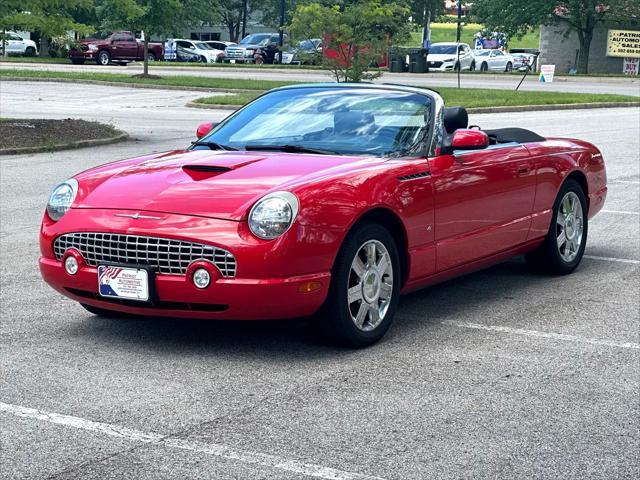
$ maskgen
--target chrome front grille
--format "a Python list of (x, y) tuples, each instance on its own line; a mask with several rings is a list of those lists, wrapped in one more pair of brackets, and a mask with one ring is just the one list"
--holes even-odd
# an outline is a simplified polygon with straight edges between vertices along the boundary
[(197, 260), (207, 260), (216, 265), (223, 277), (234, 277), (236, 273), (236, 261), (234, 256), (226, 250), (213, 246), (177, 240), (144, 236), (89, 232), (80, 232), (61, 235), (54, 240), (54, 252), (57, 260), (61, 260), (66, 250), (73, 247), (81, 253), (88, 265), (95, 267), (99, 264), (124, 264), (152, 266), (158, 273), (180, 275), (185, 275), (189, 264)]

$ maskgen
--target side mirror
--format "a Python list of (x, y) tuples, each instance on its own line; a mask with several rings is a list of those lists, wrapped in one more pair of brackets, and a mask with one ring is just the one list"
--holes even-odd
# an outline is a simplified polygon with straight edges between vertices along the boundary
[(211, 122), (206, 122), (199, 124), (196, 131), (196, 135), (198, 139), (203, 137), (209, 133), (216, 125), (217, 127), (217, 123)]
[(457, 129), (450, 138), (446, 140), (442, 150), (442, 154), (450, 154), (457, 150), (474, 150), (483, 149), (489, 146), (489, 138), (487, 134), (481, 130), (469, 129)]

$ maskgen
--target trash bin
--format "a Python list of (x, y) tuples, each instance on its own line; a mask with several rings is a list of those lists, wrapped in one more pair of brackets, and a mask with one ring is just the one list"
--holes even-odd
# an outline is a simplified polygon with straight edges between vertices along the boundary
[(427, 50), (422, 48), (413, 48), (409, 50), (409, 73), (424, 73), (428, 71), (427, 62)]
[(389, 72), (400, 73), (406, 71), (405, 64), (405, 53), (399, 49), (394, 48), (389, 50)]

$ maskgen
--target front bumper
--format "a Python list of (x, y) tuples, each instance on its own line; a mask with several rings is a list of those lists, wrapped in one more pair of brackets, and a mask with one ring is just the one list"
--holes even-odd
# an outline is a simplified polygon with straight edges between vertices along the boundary
[[(330, 271), (335, 246), (331, 243), (309, 244), (299, 239), (319, 237), (310, 229), (296, 224), (280, 239), (269, 242), (256, 239), (248, 231), (247, 223), (181, 215), (150, 213), (150, 215), (163, 216), (162, 220), (128, 218), (115, 216), (120, 210), (73, 209), (55, 224), (45, 215), (42, 226), (40, 244), (42, 253), (39, 264), (43, 279), (57, 291), (79, 302), (100, 308), (133, 314), (208, 319), (250, 320), (287, 318), (307, 316), (317, 311), (326, 299), (331, 278)], [(206, 289), (197, 289), (187, 275), (155, 273), (150, 286), (154, 293), (149, 303), (100, 297), (98, 293), (98, 279), (96, 266), (83, 265), (75, 275), (68, 275), (61, 260), (56, 257), (52, 248), (54, 240), (62, 234), (79, 231), (142, 235), (199, 242), (225, 248), (235, 256), (238, 266), (235, 277), (218, 277)]]

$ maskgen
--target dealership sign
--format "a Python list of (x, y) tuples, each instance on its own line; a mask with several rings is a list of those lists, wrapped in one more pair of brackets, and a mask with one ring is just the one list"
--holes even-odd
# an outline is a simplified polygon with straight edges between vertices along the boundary
[(640, 58), (640, 31), (622, 30), (608, 30), (607, 51), (607, 56), (615, 57)]

